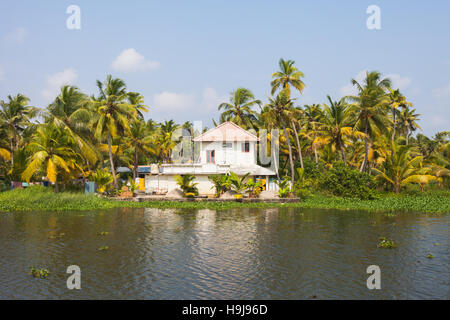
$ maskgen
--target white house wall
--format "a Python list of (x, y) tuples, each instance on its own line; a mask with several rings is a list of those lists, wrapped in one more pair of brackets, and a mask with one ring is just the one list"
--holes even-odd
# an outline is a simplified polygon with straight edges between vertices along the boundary
[[(175, 189), (180, 189), (175, 180), (175, 175), (146, 175), (145, 180), (145, 192), (149, 194), (155, 191), (170, 192)], [(194, 182), (198, 183), (197, 187), (199, 191), (199, 194), (206, 195), (212, 195), (215, 193), (214, 186), (211, 182), (206, 175), (197, 175)]]
[(233, 146), (230, 148), (223, 148), (223, 142), (202, 142), (201, 149), (201, 163), (207, 166), (207, 151), (211, 150), (215, 150), (215, 164), (230, 164), (234, 165), (245, 164), (256, 164), (256, 153), (255, 142), (249, 142), (250, 146), (249, 152), (242, 152), (242, 145), (245, 142), (229, 142)]

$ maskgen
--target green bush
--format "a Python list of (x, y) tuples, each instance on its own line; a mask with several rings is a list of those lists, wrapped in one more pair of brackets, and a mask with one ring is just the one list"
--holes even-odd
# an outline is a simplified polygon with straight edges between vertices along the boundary
[(376, 194), (373, 188), (373, 177), (366, 173), (361, 172), (353, 168), (345, 166), (342, 162), (337, 162), (331, 169), (326, 172), (321, 184), (322, 188), (332, 193), (333, 195), (348, 198), (357, 198), (365, 200), (368, 199), (374, 199)]

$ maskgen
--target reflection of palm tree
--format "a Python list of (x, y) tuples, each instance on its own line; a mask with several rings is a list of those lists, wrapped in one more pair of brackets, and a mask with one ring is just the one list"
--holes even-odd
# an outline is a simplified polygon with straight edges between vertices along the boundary
[(120, 79), (113, 79), (111, 75), (108, 75), (106, 81), (103, 83), (97, 80), (97, 84), (100, 94), (99, 98), (92, 100), (95, 111), (95, 116), (93, 121), (95, 130), (95, 137), (99, 139), (106, 134), (107, 138), (108, 147), (111, 169), (114, 180), (114, 185), (116, 189), (118, 186), (111, 146), (111, 141), (112, 137), (115, 137), (129, 131), (129, 119), (136, 117), (137, 111), (135, 107), (125, 102), (128, 96), (126, 90), (125, 82)]
[(253, 94), (250, 90), (243, 88), (238, 88), (231, 93), (230, 103), (223, 103), (219, 105), (218, 110), (224, 110), (220, 116), (221, 122), (229, 121), (233, 122), (242, 127), (246, 129), (254, 127), (254, 123), (257, 121), (256, 112), (251, 108), (255, 105), (261, 105), (261, 100), (256, 100)]
[(357, 118), (355, 124), (355, 128), (364, 132), (365, 136), (364, 139), (365, 155), (360, 170), (363, 171), (367, 168), (369, 150), (370, 148), (368, 144), (370, 139), (371, 144), (378, 130), (386, 131), (386, 123), (389, 121), (386, 113), (386, 108), (389, 102), (389, 98), (386, 92), (391, 86), (390, 80), (386, 78), (381, 79), (381, 73), (374, 71), (372, 72), (367, 72), (364, 82), (361, 84), (353, 78), (352, 83), (358, 89), (358, 95), (349, 97), (353, 103), (352, 108), (356, 114)]

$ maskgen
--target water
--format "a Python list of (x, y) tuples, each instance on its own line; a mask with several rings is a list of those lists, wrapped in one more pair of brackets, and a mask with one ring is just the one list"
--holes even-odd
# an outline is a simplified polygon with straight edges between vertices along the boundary
[[(401, 213), (391, 216), (381, 213), (329, 210), (281, 209), (240, 209), (221, 211), (203, 210), (114, 209), (109, 211), (57, 213), (51, 212), (10, 213), (0, 214), (0, 299), (308, 299), (314, 296), (320, 299), (449, 299), (449, 229), (450, 215), (431, 215), (415, 213)], [(377, 264), (381, 269), (381, 290), (368, 290), (366, 267)], [(68, 290), (66, 268), (71, 265), (78, 265), (81, 269), (81, 290)], [(51, 273), (47, 279), (37, 279), (28, 274), (30, 266), (49, 269)], [(394, 240), (397, 245), (395, 249), (377, 249), (380, 236)], [(102, 246), (109, 246), (109, 250), (102, 252), (97, 249)], [(104, 231), (110, 232), (105, 237), (98, 234)], [(434, 255), (435, 259), (426, 259), (429, 253)]]

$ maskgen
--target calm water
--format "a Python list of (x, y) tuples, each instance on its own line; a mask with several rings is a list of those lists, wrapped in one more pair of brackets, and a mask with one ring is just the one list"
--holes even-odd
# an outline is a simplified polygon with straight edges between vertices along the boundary
[[(87, 212), (55, 213), (45, 212), (0, 214), (0, 299), (23, 299), (308, 299), (315, 296), (320, 299), (449, 299), (449, 231), (450, 215), (433, 215), (406, 213), (389, 216), (383, 214), (351, 211), (289, 209), (240, 209), (225, 211), (197, 210), (118, 209), (104, 212)], [(76, 264), (82, 269), (81, 290), (67, 290), (66, 285), (66, 267)], [(381, 290), (368, 290), (366, 268), (370, 265), (378, 265), (381, 269)], [(36, 279), (28, 274), (30, 266), (50, 269), (51, 275), (46, 279)], [(398, 247), (390, 250), (377, 248), (378, 237), (386, 237), (395, 241)], [(110, 246), (106, 253), (96, 250), (102, 246)], [(105, 236), (97, 235), (103, 231), (110, 232)], [(430, 253), (434, 255), (434, 259), (425, 258)]]

